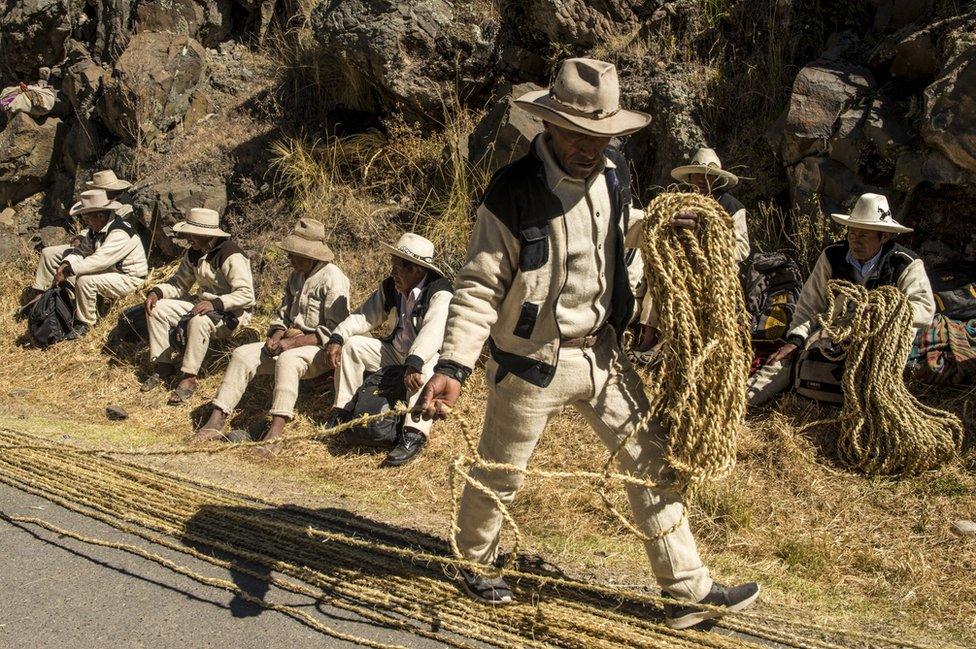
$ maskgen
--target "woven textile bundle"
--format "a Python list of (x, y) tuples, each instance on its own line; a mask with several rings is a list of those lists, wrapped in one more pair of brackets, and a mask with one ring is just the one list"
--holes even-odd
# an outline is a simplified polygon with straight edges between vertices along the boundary
[(843, 379), (844, 403), (839, 415), (838, 455), (851, 468), (871, 474), (888, 475), (910, 475), (936, 468), (955, 458), (961, 448), (963, 429), (961, 421), (954, 414), (922, 404), (909, 391), (904, 380), (904, 367), (914, 338), (913, 315), (907, 296), (893, 285), (871, 290), (845, 281), (833, 280), (828, 283), (827, 309), (821, 319), (824, 335), (843, 345), (846, 351), (845, 371)]
[[(733, 218), (713, 199), (696, 193), (666, 193), (657, 197), (647, 208), (641, 243), (647, 288), (658, 314), (659, 339), (664, 342), (660, 363), (648, 383), (651, 400), (651, 415), (658, 417), (669, 434), (667, 460), (685, 489), (726, 476), (735, 466), (737, 433), (743, 422), (746, 405), (746, 383), (751, 356), (747, 317), (734, 254)], [(702, 215), (698, 231), (672, 228), (673, 215), (687, 208)]]

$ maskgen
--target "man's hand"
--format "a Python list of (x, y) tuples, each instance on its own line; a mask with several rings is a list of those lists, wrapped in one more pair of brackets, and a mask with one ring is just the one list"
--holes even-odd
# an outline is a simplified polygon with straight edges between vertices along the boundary
[(54, 275), (52, 282), (52, 287), (58, 286), (65, 281), (66, 277), (65, 272), (69, 265), (62, 263), (58, 268)]
[(28, 86), (29, 85), (24, 82), (20, 82), (19, 84), (19, 88), (22, 93), (28, 91)]
[(145, 307), (146, 315), (151, 316), (154, 309), (159, 299), (159, 295), (155, 292), (151, 292), (146, 296)]
[(672, 227), (676, 229), (681, 228), (695, 230), (699, 228), (701, 220), (701, 214), (694, 210), (687, 209), (678, 212), (674, 216), (671, 223)]
[(284, 351), (281, 346), (281, 340), (285, 330), (277, 329), (266, 341), (264, 348), (266, 354), (273, 357)]
[(287, 329), (284, 333), (283, 338), (288, 339), (293, 338), (304, 335), (304, 332), (300, 329), (294, 327)]
[(412, 367), (407, 367), (404, 376), (404, 385), (408, 395), (412, 395), (424, 386), (424, 380), (421, 372)]
[(457, 380), (444, 375), (435, 373), (425, 386), (416, 407), (422, 411), (421, 415), (424, 420), (437, 419), (443, 419), (450, 413), (461, 392), (461, 383)]
[(336, 343), (330, 343), (326, 346), (325, 351), (330, 365), (334, 368), (338, 368), (341, 355), (342, 346)]
[(767, 359), (766, 364), (783, 361), (789, 358), (794, 353), (797, 348), (797, 345), (790, 343), (786, 343), (779, 348)]
[(194, 316), (198, 315), (202, 315), (215, 311), (213, 303), (209, 300), (204, 300), (197, 304), (189, 313)]

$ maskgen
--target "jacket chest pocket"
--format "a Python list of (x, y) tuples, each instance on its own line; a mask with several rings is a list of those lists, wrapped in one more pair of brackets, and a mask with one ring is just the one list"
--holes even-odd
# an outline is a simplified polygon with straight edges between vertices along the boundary
[(549, 261), (549, 223), (544, 225), (525, 228), (519, 232), (521, 243), (519, 266), (520, 271), (527, 271), (539, 269)]
[(314, 327), (318, 325), (321, 317), (322, 301), (320, 297), (313, 295), (309, 295), (306, 300), (302, 314), (306, 326), (310, 327)]

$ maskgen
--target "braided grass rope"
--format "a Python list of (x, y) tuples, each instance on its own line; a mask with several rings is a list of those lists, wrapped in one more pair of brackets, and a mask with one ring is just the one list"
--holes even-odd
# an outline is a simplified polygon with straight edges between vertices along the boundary
[[(684, 488), (692, 489), (728, 475), (735, 465), (737, 433), (744, 420), (749, 360), (749, 335), (738, 271), (733, 255), (735, 241), (732, 218), (713, 198), (693, 193), (667, 192), (655, 198), (647, 208), (640, 247), (644, 259), (647, 288), (658, 314), (659, 339), (664, 342), (661, 361), (648, 383), (652, 400), (651, 415), (658, 417), (669, 434), (667, 459)], [(670, 225), (675, 214), (687, 209), (701, 214), (699, 230), (675, 229)]]
[(824, 336), (843, 345), (847, 353), (843, 379), (844, 403), (838, 417), (839, 433), (837, 443), (839, 458), (850, 468), (869, 474), (886, 475), (911, 475), (937, 468), (957, 457), (963, 438), (963, 423), (952, 413), (923, 404), (910, 393), (904, 381), (904, 366), (914, 338), (913, 313), (907, 296), (896, 287), (886, 286), (871, 290), (845, 281), (833, 280), (827, 284), (827, 307), (820, 319)]
[[(829, 649), (844, 647), (925, 647), (920, 645), (762, 612), (744, 612), (729, 616), (723, 626), (741, 631), (750, 637), (730, 637), (703, 631), (677, 632), (661, 624), (655, 614), (664, 601), (657, 595), (571, 579), (558, 573), (512, 569), (505, 574), (520, 591), (520, 604), (502, 608), (485, 607), (464, 597), (444, 576), (464, 565), (450, 557), (446, 542), (408, 530), (388, 527), (335, 510), (316, 511), (269, 502), (113, 457), (85, 453), (37, 436), (0, 429), (0, 482), (35, 495), (155, 544), (216, 566), (241, 572), (247, 565), (258, 568), (247, 574), (290, 592), (309, 596), (392, 628), (457, 647), (491, 646), (504, 647), (754, 647), (764, 639), (784, 646)], [(274, 604), (268, 607), (297, 619), (324, 634), (371, 646), (379, 645), (364, 639), (353, 639), (295, 608)], [(235, 592), (233, 585), (168, 561), (165, 566), (190, 579)], [(76, 539), (132, 552), (133, 545), (123, 547), (74, 533)], [(160, 564), (155, 553), (136, 549), (135, 554)], [(52, 529), (41, 521), (19, 521)]]

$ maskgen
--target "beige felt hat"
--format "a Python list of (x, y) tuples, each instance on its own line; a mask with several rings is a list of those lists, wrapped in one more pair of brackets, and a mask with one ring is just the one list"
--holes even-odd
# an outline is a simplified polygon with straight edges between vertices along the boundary
[(865, 193), (859, 197), (850, 215), (840, 214), (831, 214), (832, 219), (837, 222), (848, 227), (885, 232), (902, 233), (912, 232), (913, 229), (902, 225), (893, 219), (887, 198), (881, 194)]
[(72, 216), (104, 211), (113, 212), (123, 207), (121, 203), (109, 200), (105, 191), (101, 189), (85, 190), (79, 194), (79, 201), (72, 205), (69, 211), (69, 215)]
[(627, 135), (643, 128), (650, 123), (651, 117), (644, 113), (622, 109), (620, 105), (620, 89), (616, 67), (612, 64), (598, 60), (583, 58), (571, 58), (564, 61), (550, 89), (529, 92), (515, 100), (516, 104), (534, 116), (560, 127), (589, 135), (607, 137)]
[(177, 223), (173, 227), (173, 232), (179, 234), (191, 234), (214, 237), (230, 237), (231, 235), (221, 229), (219, 224), (220, 216), (218, 212), (214, 210), (205, 208), (192, 208), (189, 213), (186, 219)]
[(734, 174), (723, 169), (721, 161), (715, 151), (710, 148), (699, 148), (694, 155), (690, 164), (676, 167), (671, 172), (672, 178), (681, 182), (688, 182), (688, 178), (694, 174), (703, 174), (718, 178), (725, 181), (716, 188), (730, 188), (738, 184), (739, 178)]
[(113, 170), (102, 170), (94, 173), (91, 180), (85, 182), (86, 186), (93, 189), (103, 189), (109, 191), (119, 191), (130, 188), (132, 183), (118, 178)]
[(335, 255), (326, 242), (327, 236), (325, 226), (317, 220), (301, 218), (295, 226), (292, 232), (279, 243), (279, 247), (286, 252), (294, 254), (311, 259), (326, 262), (330, 262), (335, 259)]
[(422, 236), (412, 233), (404, 233), (394, 246), (381, 242), (381, 246), (392, 255), (400, 257), (420, 266), (427, 268), (443, 275), (443, 273), (433, 262), (435, 254), (434, 244)]

